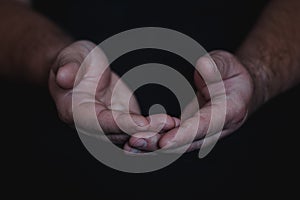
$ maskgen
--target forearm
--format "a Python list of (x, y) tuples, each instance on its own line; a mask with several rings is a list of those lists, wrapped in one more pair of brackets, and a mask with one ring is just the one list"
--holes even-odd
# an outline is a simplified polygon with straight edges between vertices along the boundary
[(7, 77), (10, 79), (15, 79), (28, 81), (40, 84), (46, 84), (48, 77), (48, 73), (54, 58), (59, 51), (71, 42), (70, 38), (54, 24), (35, 12), (28, 6), (12, 1), (0, 1), (0, 61), (0, 77)]
[(271, 98), (283, 92), (296, 84), (300, 81), (300, 0), (273, 0), (268, 6), (263, 13), (257, 24), (237, 52), (237, 55), (248, 69), (249, 72), (253, 78), (254, 86), (254, 94), (253, 111), (262, 104)]

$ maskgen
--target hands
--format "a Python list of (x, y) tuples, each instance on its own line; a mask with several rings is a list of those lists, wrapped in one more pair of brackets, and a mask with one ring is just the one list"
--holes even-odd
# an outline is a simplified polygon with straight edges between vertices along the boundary
[[(195, 83), (198, 88), (198, 97), (183, 111), (181, 126), (185, 133), (179, 136), (178, 131), (179, 120), (165, 115), (157, 115), (146, 118), (140, 115), (136, 100), (132, 98), (129, 110), (124, 107), (123, 98), (119, 98), (115, 103), (114, 107), (110, 106), (111, 90), (119, 79), (117, 75), (107, 69), (98, 85), (97, 74), (93, 74), (93, 67), (86, 67), (86, 71), (75, 85), (75, 77), (79, 67), (88, 53), (95, 45), (86, 41), (77, 42), (60, 51), (65, 45), (69, 44), (72, 39), (46, 18), (34, 12), (27, 7), (12, 3), (1, 1), (1, 33), (0, 60), (1, 64), (0, 75), (17, 80), (24, 80), (39, 84), (43, 84), (48, 77), (50, 64), (60, 50), (55, 62), (50, 71), (49, 88), (56, 104), (60, 118), (69, 125), (74, 123), (72, 108), (72, 95), (78, 86), (87, 89), (87, 93), (81, 93), (77, 95), (78, 107), (82, 113), (83, 126), (89, 126), (89, 113), (86, 113), (87, 108), (91, 106), (91, 101), (96, 101), (96, 110), (99, 123), (103, 126), (104, 131), (114, 133), (108, 135), (116, 142), (128, 141), (124, 147), (128, 151), (149, 151), (164, 147), (169, 148), (175, 148), (184, 145), (191, 138), (190, 129), (197, 132), (196, 139), (188, 150), (198, 149), (203, 142), (203, 138), (207, 131), (210, 117), (211, 100), (218, 100), (218, 95), (207, 96), (207, 88), (219, 85), (214, 80), (206, 86), (198, 73), (195, 74)], [(227, 135), (242, 125), (247, 116), (247, 112), (252, 112), (261, 104), (266, 102), (273, 97), (300, 83), (300, 65), (299, 61), (300, 51), (299, 45), (300, 39), (299, 20), (299, 1), (272, 1), (266, 8), (254, 28), (239, 49), (238, 54), (244, 60), (240, 60), (232, 55), (225, 52), (213, 52), (211, 56), (215, 61), (222, 75), (227, 93), (227, 111), (225, 127), (221, 136)], [(210, 80), (209, 64), (204, 59), (200, 59), (197, 66), (204, 76)], [(128, 133), (137, 133), (132, 137), (128, 140), (128, 136), (123, 134), (112, 118), (113, 112), (118, 116), (117, 121), (124, 126)], [(97, 87), (96, 98), (90, 99), (88, 86)], [(123, 83), (124, 91), (119, 97), (131, 95), (130, 90)], [(198, 100), (202, 106), (200, 110), (195, 111), (194, 105)], [(148, 137), (154, 132), (162, 128), (163, 133)], [(99, 52), (103, 59), (102, 67), (106, 65), (103, 53)], [(141, 136), (146, 141), (138, 142), (137, 136)], [(196, 119), (201, 119), (200, 126), (196, 125)], [(130, 118), (134, 119), (135, 123), (127, 123)], [(12, 26), (16, 29), (7, 32)], [(243, 65), (240, 61), (247, 64)]]
[[(120, 85), (122, 92), (115, 94), (118, 98), (114, 101), (114, 105), (111, 105), (112, 92), (119, 78), (118, 76), (109, 69), (107, 60), (102, 51), (98, 47), (93, 53), (93, 57), (86, 56), (97, 46), (89, 41), (80, 41), (72, 44), (65, 48), (59, 53), (53, 66), (50, 71), (49, 82), (49, 90), (56, 104), (60, 119), (68, 124), (72, 125), (74, 122), (72, 107), (72, 103), (80, 114), (80, 120), (82, 128), (91, 129), (92, 114), (88, 112), (91, 108), (95, 109), (98, 121), (101, 127), (111, 141), (115, 143), (123, 143), (128, 140), (129, 135), (125, 134), (119, 127), (120, 126), (128, 133), (145, 132), (150, 131), (154, 132), (170, 130), (179, 124), (179, 120), (164, 114), (155, 115), (151, 117), (143, 117), (140, 113), (139, 107), (135, 98), (131, 98), (130, 102), (129, 111), (125, 100), (133, 94), (122, 81)], [(75, 91), (76, 101), (72, 100), (72, 95)], [(86, 57), (87, 62), (79, 69)], [(97, 95), (93, 95), (93, 89), (95, 89)], [(79, 74), (76, 79), (77, 72)], [(100, 82), (98, 80), (101, 75)]]
[[(124, 83), (121, 82), (122, 92), (116, 95), (119, 97), (111, 106), (112, 91), (119, 79), (120, 78), (107, 67), (108, 63), (105, 56), (101, 50), (97, 48), (97, 67), (90, 61), (79, 74), (79, 78), (75, 81), (80, 66), (89, 53), (96, 47), (93, 43), (86, 41), (80, 41), (72, 44), (61, 51), (57, 57), (55, 62), (50, 72), (49, 87), (51, 94), (54, 99), (57, 106), (59, 117), (65, 122), (71, 125), (74, 123), (72, 108), (72, 95), (76, 88), (81, 88), (80, 92), (76, 93), (76, 104), (82, 115), (82, 126), (90, 128), (89, 120), (92, 117), (88, 111), (91, 106), (95, 106), (98, 121), (103, 130), (114, 143), (125, 143), (124, 149), (133, 153), (153, 151), (162, 148), (177, 150), (187, 145), (193, 140), (187, 151), (199, 149), (203, 143), (203, 139), (207, 133), (211, 118), (211, 114), (212, 100), (215, 100), (217, 111), (225, 106), (222, 103), (218, 104), (218, 97), (225, 94), (218, 93), (219, 89), (219, 84), (223, 81), (226, 91), (227, 108), (225, 124), (221, 137), (230, 134), (241, 126), (244, 122), (247, 116), (248, 110), (251, 110), (253, 99), (253, 82), (251, 77), (246, 69), (237, 58), (229, 53), (221, 51), (215, 51), (210, 54), (222, 76), (222, 81), (214, 81), (215, 73), (213, 64), (208, 57), (203, 57), (198, 60), (196, 67), (198, 71), (195, 72), (194, 80), (197, 88), (197, 99), (194, 99), (184, 110), (182, 114), (182, 121), (169, 115), (161, 114), (145, 117), (140, 114), (138, 103)], [(91, 88), (95, 88), (96, 94), (94, 101), (91, 97)], [(128, 96), (132, 96), (128, 110), (125, 100)], [(213, 88), (214, 94), (210, 95), (207, 88)], [(201, 106), (200, 110), (194, 110), (196, 103)], [(205, 83), (199, 72), (204, 76), (208, 84)], [(178, 131), (180, 127), (183, 130), (181, 135)], [(135, 135), (129, 136), (123, 132)], [(98, 81), (100, 74), (103, 77)], [(196, 131), (196, 136), (192, 133)], [(197, 123), (200, 119), (200, 125)]]

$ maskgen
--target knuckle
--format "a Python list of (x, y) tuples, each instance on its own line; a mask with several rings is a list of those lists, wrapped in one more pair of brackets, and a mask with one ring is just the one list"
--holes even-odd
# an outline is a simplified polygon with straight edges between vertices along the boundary
[(95, 44), (89, 41), (85, 40), (83, 40), (75, 42), (61, 50), (59, 54), (58, 54), (55, 62), (54, 63), (54, 68), (57, 68), (66, 64), (73, 62), (80, 64), (85, 58), (96, 46)]
[(211, 54), (210, 54), (217, 66), (219, 70), (226, 74), (227, 70), (228, 67), (233, 65), (235, 61), (235, 56), (229, 52), (220, 50), (216, 50), (216, 51), (211, 52)]

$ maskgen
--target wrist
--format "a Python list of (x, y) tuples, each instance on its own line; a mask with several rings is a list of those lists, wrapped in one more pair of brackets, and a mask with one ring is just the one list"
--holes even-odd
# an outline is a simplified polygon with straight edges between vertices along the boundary
[(34, 45), (30, 46), (30, 45), (25, 48), (28, 48), (29, 55), (25, 55), (24, 59), (27, 65), (30, 72), (28, 73), (34, 74), (35, 80), (32, 81), (34, 81), (41, 84), (47, 84), (48, 79), (50, 70), (52, 65), (60, 51), (73, 42), (72, 41), (71, 39), (65, 36), (61, 37), (61, 36), (54, 39), (53, 37), (52, 41), (49, 41), (49, 40), (42, 44), (43, 45), (39, 44), (39, 46)]
[(251, 57), (245, 56), (239, 52), (238, 51), (237, 56), (242, 64), (249, 74), (251, 78), (252, 82), (252, 87), (253, 89), (251, 101), (249, 107), (249, 112), (250, 114), (254, 112), (262, 105), (267, 102), (270, 98), (271, 97), (269, 89), (271, 77), (271, 73), (269, 72), (267, 67), (260, 60), (252, 59)]
[(50, 33), (34, 33), (35, 30), (33, 29), (25, 34), (23, 36), (16, 45), (15, 52), (11, 55), (15, 55), (13, 66), (23, 66), (17, 68), (21, 69), (25, 69), (22, 73), (23, 78), (27, 81), (43, 85), (47, 84), (49, 72), (53, 62), (60, 51), (71, 43), (72, 39), (67, 35), (57, 28), (53, 26)]

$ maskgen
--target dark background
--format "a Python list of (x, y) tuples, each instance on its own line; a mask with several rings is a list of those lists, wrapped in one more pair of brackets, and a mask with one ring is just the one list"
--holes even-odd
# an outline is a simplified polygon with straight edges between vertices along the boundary
[[(0, 80), (1, 97), (2, 151), (3, 181), (5, 185), (4, 190), (11, 196), (19, 195), (43, 198), (48, 197), (82, 197), (93, 196), (110, 199), (159, 199), (163, 197), (170, 199), (178, 198), (217, 199), (246, 199), (264, 197), (286, 197), (297, 195), (299, 170), (296, 166), (298, 159), (298, 119), (300, 95), (300, 86), (270, 101), (249, 119), (243, 127), (230, 136), (220, 141), (209, 155), (201, 160), (197, 158), (197, 152), (186, 154), (169, 166), (159, 171), (143, 174), (130, 174), (116, 171), (103, 165), (91, 156), (83, 146), (76, 132), (60, 121), (57, 116), (55, 106), (46, 88), (20, 83)], [(209, 51), (215, 49), (224, 49), (234, 52), (252, 26), (267, 1), (214, 1), (127, 1), (36, 1), (34, 5), (39, 12), (44, 13), (77, 39), (88, 39), (97, 43), (114, 34), (132, 28), (147, 26), (157, 26), (175, 29), (193, 37)], [(143, 50), (124, 55), (113, 64), (114, 70), (121, 74), (133, 66), (154, 61), (169, 65), (183, 73), (187, 78), (191, 79), (192, 69), (185, 61), (169, 53), (155, 50)], [(169, 114), (179, 115), (177, 104), (170, 92), (164, 88), (155, 86), (148, 86), (140, 89), (137, 93), (144, 115), (152, 103), (160, 103), (166, 106)]]

